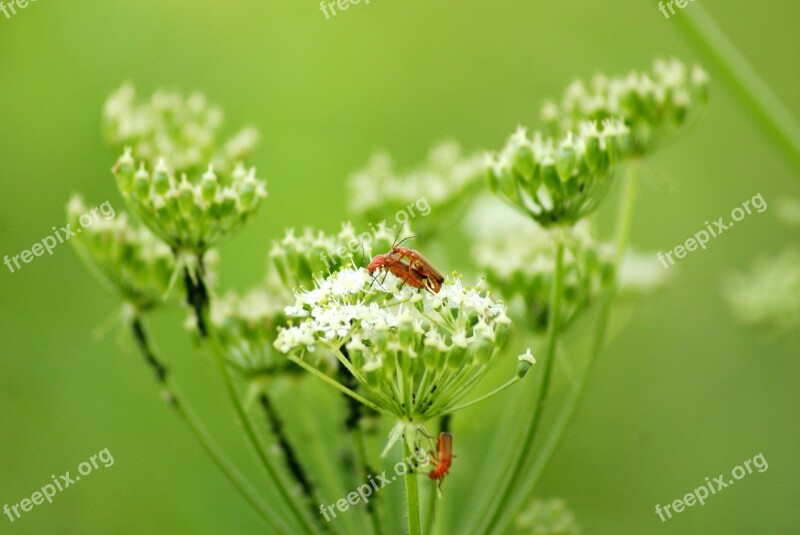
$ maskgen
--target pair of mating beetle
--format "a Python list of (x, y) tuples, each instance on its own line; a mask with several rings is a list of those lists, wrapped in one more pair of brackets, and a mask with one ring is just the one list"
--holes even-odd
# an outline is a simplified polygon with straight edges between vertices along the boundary
[(382, 269), (388, 271), (408, 285), (418, 289), (423, 289), (432, 293), (439, 293), (445, 278), (417, 251), (399, 245), (411, 237), (393, 245), (389, 253), (376, 255), (368, 265), (367, 269), (374, 278), (376, 271)]
[[(390, 272), (405, 283), (417, 289), (423, 289), (431, 293), (439, 293), (445, 278), (418, 252), (405, 247), (400, 247), (402, 241), (395, 244), (388, 253), (375, 256), (366, 268), (374, 277), (377, 271), (382, 269)], [(452, 452), (452, 434), (448, 432), (441, 432), (438, 438), (435, 452), (429, 452), (436, 465), (433, 470), (428, 474), (431, 479), (438, 480), (440, 485), (448, 473), (454, 456)]]

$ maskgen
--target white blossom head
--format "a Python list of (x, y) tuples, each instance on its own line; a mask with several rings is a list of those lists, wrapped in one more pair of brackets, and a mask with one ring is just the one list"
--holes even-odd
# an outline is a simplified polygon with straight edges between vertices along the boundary
[(274, 344), (279, 351), (304, 359), (319, 352), (332, 352), (360, 384), (368, 399), (387, 413), (403, 421), (421, 422), (446, 413), (468, 392), (486, 371), (507, 338), (510, 324), (504, 305), (477, 288), (464, 285), (460, 277), (449, 277), (436, 294), (410, 288), (390, 274), (378, 284), (364, 268), (346, 268), (317, 280), (313, 288), (296, 292), (296, 303), (286, 309), (286, 315), (295, 318), (295, 323), (281, 330)]
[(600, 121), (610, 118), (621, 118), (630, 131), (629, 153), (634, 156), (643, 156), (657, 149), (700, 116), (708, 101), (709, 77), (700, 66), (688, 66), (676, 59), (665, 60), (657, 59), (650, 72), (632, 72), (626, 76), (608, 77), (601, 75), (596, 76), (588, 83), (577, 79), (567, 88), (560, 103), (547, 102), (542, 108), (541, 116), (552, 135), (562, 135), (565, 131), (574, 130), (583, 121)]
[(124, 86), (106, 103), (105, 120), (109, 143), (121, 154), (112, 170), (123, 198), (135, 213), (147, 226), (173, 249), (192, 254), (202, 254), (251, 218), (266, 195), (266, 182), (256, 176), (255, 168), (243, 165), (257, 141), (257, 134), (251, 129), (245, 129), (227, 142), (220, 140), (218, 134), (222, 120), (220, 109), (209, 105), (203, 95), (195, 94), (185, 98), (178, 93), (159, 91), (147, 102), (137, 104), (133, 87)]
[(395, 163), (387, 153), (380, 153), (373, 156), (365, 167), (351, 176), (348, 181), (349, 203), (350, 212), (366, 221), (380, 221), (389, 218), (388, 224), (411, 222), (424, 238), (435, 233), (437, 227), (451, 215), (453, 210), (468, 200), (471, 194), (480, 186), (483, 175), (482, 154), (465, 155), (460, 145), (450, 140), (434, 146), (425, 161), (415, 168), (407, 171), (399, 171)]
[(175, 267), (175, 259), (170, 249), (147, 229), (130, 220), (125, 212), (115, 213), (113, 217), (95, 219), (92, 225), (82, 227), (78, 219), (89, 211), (82, 198), (76, 195), (70, 201), (67, 207), (67, 219), (73, 228), (80, 228), (81, 232), (74, 235), (70, 241), (90, 269), (101, 276), (108, 286), (138, 311), (146, 311), (163, 302)]

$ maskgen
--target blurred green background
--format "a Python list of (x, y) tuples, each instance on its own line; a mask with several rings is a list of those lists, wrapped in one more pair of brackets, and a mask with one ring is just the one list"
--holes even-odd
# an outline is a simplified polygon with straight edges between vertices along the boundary
[[(102, 143), (100, 114), (105, 97), (127, 79), (146, 95), (160, 87), (202, 90), (225, 110), (230, 130), (252, 122), (263, 135), (254, 163), (268, 180), (269, 198), (255, 221), (221, 248), (222, 286), (243, 288), (262, 277), (267, 248), (285, 227), (311, 225), (335, 231), (346, 212), (345, 178), (379, 148), (389, 149), (403, 167), (415, 165), (435, 141), (454, 136), (469, 150), (499, 148), (518, 123), (536, 125), (541, 100), (558, 94), (575, 77), (648, 68), (656, 55), (701, 60), (652, 1), (472, 1), (373, 0), (326, 20), (315, 1), (230, 0), (226, 2), (38, 0), (9, 20), (0, 15), (0, 255), (19, 254), (63, 223), (63, 207), (71, 193), (81, 191), (89, 203), (123, 206), (109, 171), (115, 157)], [(718, 282), (729, 269), (746, 267), (756, 255), (777, 253), (793, 237), (768, 208), (680, 262), (671, 286), (643, 303), (603, 353), (575, 422), (540, 483), (539, 495), (565, 497), (587, 533), (800, 533), (799, 337), (771, 338), (738, 328), (719, 295)], [(91, 279), (70, 246), (62, 246), (13, 273), (0, 266), (0, 504), (13, 504), (106, 447), (117, 461), (12, 523), (0, 516), (2, 533), (253, 533), (264, 528), (159, 399), (152, 378), (127, 340), (113, 329), (99, 341), (91, 333), (117, 313), (117, 301)], [(785, 196), (798, 196), (800, 182), (711, 72), (713, 101), (703, 122), (653, 158), (636, 209), (633, 242), (641, 249), (668, 250), (758, 192), (770, 204)], [(794, 2), (701, 1), (798, 118), (800, 10)], [(208, 417), (216, 435), (247, 471), (253, 470), (210, 363), (197, 353), (182, 328), (183, 312), (168, 311), (151, 320), (154, 336), (191, 401)], [(662, 525), (653, 510), (761, 452), (770, 466)], [(493, 434), (492, 405), (462, 423), (464, 444)], [(494, 462), (469, 455), (467, 448), (458, 461), (465, 467)], [(447, 483), (458, 489), (456, 474)]]

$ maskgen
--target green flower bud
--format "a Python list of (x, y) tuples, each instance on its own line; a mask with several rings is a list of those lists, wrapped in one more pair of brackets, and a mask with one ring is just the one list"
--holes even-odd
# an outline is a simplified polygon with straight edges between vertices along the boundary
[(219, 189), (219, 183), (217, 177), (213, 171), (213, 166), (210, 165), (207, 172), (203, 174), (200, 185), (201, 189), (201, 198), (207, 203), (211, 203), (216, 196)]
[(558, 175), (562, 182), (566, 182), (573, 175), (577, 162), (577, 154), (573, 142), (571, 133), (568, 133), (568, 136), (562, 144), (556, 156), (556, 167)]
[(136, 173), (134, 177), (132, 191), (132, 196), (145, 202), (149, 202), (150, 184), (150, 174), (145, 169), (143, 164)]
[(162, 157), (158, 162), (154, 170), (153, 183), (155, 192), (159, 195), (166, 195), (171, 188), (173, 183), (169, 170)]

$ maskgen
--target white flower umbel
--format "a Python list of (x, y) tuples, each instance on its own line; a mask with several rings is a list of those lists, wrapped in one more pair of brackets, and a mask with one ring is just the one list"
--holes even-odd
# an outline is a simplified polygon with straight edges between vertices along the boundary
[(251, 218), (266, 194), (266, 182), (257, 177), (255, 169), (243, 165), (257, 143), (258, 135), (252, 128), (246, 128), (227, 141), (221, 138), (222, 111), (209, 103), (202, 94), (195, 93), (185, 97), (177, 92), (157, 91), (149, 100), (138, 102), (133, 87), (125, 85), (107, 100), (104, 116), (108, 141), (120, 156), (113, 170), (121, 194), (132, 211), (157, 235), (182, 256), (199, 256)]
[(589, 84), (579, 80), (574, 81), (566, 90), (560, 103), (546, 103), (541, 114), (552, 135), (560, 135), (577, 127), (581, 121), (597, 121), (613, 118), (622, 119), (631, 131), (629, 150), (631, 156), (643, 156), (662, 146), (680, 130), (684, 129), (698, 117), (708, 102), (709, 78), (700, 66), (688, 66), (676, 59), (654, 61), (652, 72), (632, 72), (626, 76), (611, 77), (596, 75)]
[(509, 304), (520, 305), (521, 316), (527, 318), (530, 326), (538, 333), (546, 332), (550, 315), (549, 303), (554, 272), (554, 258), (555, 232), (560, 232), (565, 244), (563, 283), (564, 289), (561, 306), (561, 329), (566, 329), (597, 297), (608, 282), (613, 254), (594, 240), (588, 221), (584, 220), (569, 229), (546, 230), (525, 220), (504, 234), (496, 234), (476, 242), (473, 248), (473, 255), (478, 265), (483, 271), (491, 288), (497, 289)]
[(483, 175), (483, 155), (476, 154), (465, 155), (459, 144), (451, 141), (439, 144), (432, 148), (426, 160), (416, 168), (403, 172), (398, 170), (392, 158), (386, 153), (380, 153), (372, 157), (365, 168), (352, 175), (348, 180), (349, 202), (350, 212), (356, 214), (366, 221), (380, 221), (388, 215), (405, 212), (409, 218), (415, 218), (414, 225), (424, 236), (434, 230), (450, 210), (460, 205), (480, 186)]
[[(144, 227), (129, 219), (126, 213), (122, 212), (110, 219), (98, 218), (93, 225), (82, 228), (82, 233), (74, 236), (70, 241), (90, 269), (94, 272), (127, 302), (138, 311), (146, 311), (162, 303), (175, 267), (175, 260), (169, 248)], [(74, 227), (80, 228), (78, 218), (88, 210), (81, 197), (76, 195), (70, 201), (67, 207), (67, 219)]]
[[(296, 323), (280, 331), (275, 342), (276, 348), (310, 371), (317, 371), (304, 360), (315, 351), (331, 351), (360, 384), (365, 395), (361, 396), (336, 383), (338, 388), (381, 413), (407, 423), (419, 423), (452, 411), (483, 376), (507, 338), (510, 326), (505, 306), (477, 288), (464, 285), (460, 277), (447, 278), (439, 293), (434, 294), (402, 285), (401, 281), (389, 274), (382, 281), (374, 280), (364, 268), (346, 268), (316, 282), (314, 289), (297, 291), (295, 305), (285, 311), (298, 317)], [(524, 369), (520, 376), (530, 367), (530, 361), (523, 358), (518, 365)]]

